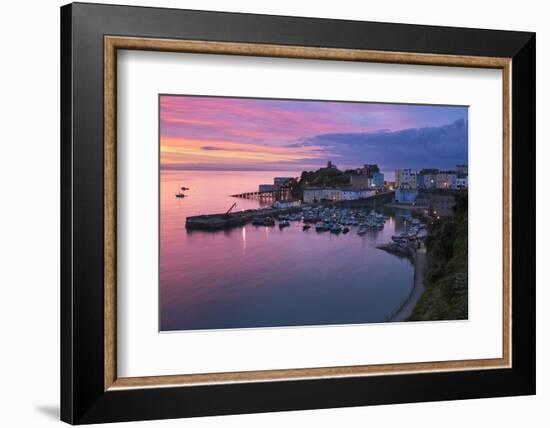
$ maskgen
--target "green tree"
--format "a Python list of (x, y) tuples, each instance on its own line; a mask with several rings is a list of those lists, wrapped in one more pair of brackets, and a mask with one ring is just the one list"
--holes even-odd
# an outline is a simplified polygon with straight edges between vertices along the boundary
[(428, 253), (428, 267), (424, 279), (425, 289), (408, 320), (452, 320), (468, 318), (468, 197), (467, 192), (458, 192), (455, 197), (454, 215), (449, 219), (438, 220), (429, 226), (429, 236), (426, 242)]

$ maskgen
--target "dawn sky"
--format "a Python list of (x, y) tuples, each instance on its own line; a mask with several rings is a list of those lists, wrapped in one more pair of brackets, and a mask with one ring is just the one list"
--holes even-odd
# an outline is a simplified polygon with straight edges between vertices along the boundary
[(286, 100), (179, 96), (162, 95), (160, 99), (160, 121), (161, 165), (165, 169), (246, 170), (300, 171), (317, 169), (331, 159), (340, 169), (355, 168), (367, 163), (377, 163), (383, 172), (392, 174), (396, 168), (454, 168), (456, 164), (467, 163), (468, 132), (467, 127), (468, 111), (467, 107)]

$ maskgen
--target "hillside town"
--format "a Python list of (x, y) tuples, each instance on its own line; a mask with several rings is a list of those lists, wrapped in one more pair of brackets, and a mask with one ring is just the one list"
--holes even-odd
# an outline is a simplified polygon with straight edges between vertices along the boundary
[[(259, 185), (258, 190), (230, 196), (237, 198), (259, 199), (262, 204), (259, 208), (232, 212), (235, 202), (226, 213), (186, 217), (186, 229), (217, 230), (243, 226), (250, 222), (253, 227), (277, 227), (281, 230), (299, 228), (306, 234), (310, 229), (320, 233), (327, 232), (331, 235), (345, 235), (352, 232), (360, 237), (382, 233), (391, 215), (393, 225), (399, 220), (401, 230), (391, 235), (389, 242), (377, 244), (375, 248), (411, 260), (415, 269), (413, 289), (408, 299), (391, 314), (387, 321), (443, 319), (467, 319), (467, 280), (459, 280), (447, 294), (451, 297), (446, 300), (425, 292), (424, 278), (427, 271), (436, 270), (441, 264), (450, 264), (448, 271), (459, 278), (466, 278), (467, 266), (467, 233), (468, 165), (456, 165), (455, 170), (441, 170), (433, 168), (426, 168), (416, 171), (409, 169), (396, 169), (393, 181), (386, 180), (377, 164), (366, 164), (360, 168), (341, 171), (330, 160), (326, 166), (315, 171), (303, 171), (300, 177), (273, 177), (273, 183)], [(427, 281), (432, 289), (444, 287), (431, 277)], [(443, 247), (450, 244), (458, 250), (449, 255)], [(450, 276), (444, 281), (452, 281)]]
[(453, 171), (427, 168), (416, 171), (409, 169), (396, 169), (394, 181), (387, 181), (377, 164), (365, 164), (363, 167), (341, 171), (329, 160), (325, 166), (315, 171), (303, 171), (300, 177), (275, 176), (272, 183), (258, 185), (258, 190), (231, 195), (235, 198), (256, 199), (262, 201), (262, 207), (255, 210), (232, 212), (237, 203), (233, 204), (226, 213), (220, 214), (189, 217), (186, 222), (186, 228), (216, 229), (244, 224), (254, 219), (261, 210), (262, 218), (288, 214), (289, 211), (307, 209), (320, 205), (329, 206), (337, 206), (344, 209), (385, 207), (402, 209), (426, 218), (436, 219), (452, 216), (458, 193), (467, 195), (468, 181), (468, 165), (457, 165)]
[(459, 191), (466, 191), (468, 187), (468, 166), (464, 164), (459, 165), (453, 170), (442, 170), (435, 168), (424, 168), (417, 171), (409, 168), (395, 170), (393, 181), (385, 180), (384, 175), (377, 164), (366, 164), (359, 168), (340, 171), (334, 163), (328, 161), (326, 166), (314, 172), (303, 172), (300, 178), (290, 177), (275, 177), (272, 184), (260, 184), (258, 188), (258, 195), (273, 196), (277, 201), (278, 206), (294, 206), (299, 202), (307, 204), (365, 199), (380, 193), (393, 193), (392, 204), (396, 206), (407, 206), (431, 211), (440, 216), (451, 216), (454, 203), (454, 192)]

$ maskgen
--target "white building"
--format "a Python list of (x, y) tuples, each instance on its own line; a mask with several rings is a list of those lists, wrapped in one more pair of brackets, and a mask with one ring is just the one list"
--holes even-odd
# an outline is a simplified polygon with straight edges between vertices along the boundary
[(437, 173), (432, 173), (434, 174), (425, 174), (423, 177), (423, 185), (422, 187), (426, 189), (433, 189), (437, 188)]
[(297, 200), (290, 200), (288, 201), (275, 201), (272, 206), (274, 208), (279, 209), (283, 209), (296, 207), (300, 207), (301, 203), (301, 201)]
[(456, 182), (456, 188), (459, 189), (467, 189), (468, 187), (468, 177), (466, 176), (464, 177), (457, 177)]
[(371, 189), (359, 189), (349, 188), (347, 189), (342, 189), (341, 196), (341, 200), (353, 200), (365, 198), (371, 196), (375, 194), (375, 191)]
[(416, 180), (416, 173), (410, 169), (399, 169), (395, 171), (395, 184), (396, 188), (401, 189), (416, 189), (417, 185)]
[(344, 189), (340, 188), (305, 188), (303, 194), (303, 199), (304, 203), (314, 203), (328, 200), (329, 201), (354, 200), (368, 197), (373, 195), (376, 193), (371, 189), (362, 189), (348, 188)]
[(341, 200), (342, 194), (341, 196), (342, 191), (338, 188), (312, 188), (314, 187), (304, 189), (303, 194), (303, 203), (313, 203), (320, 202), (324, 200), (333, 200), (331, 201)]

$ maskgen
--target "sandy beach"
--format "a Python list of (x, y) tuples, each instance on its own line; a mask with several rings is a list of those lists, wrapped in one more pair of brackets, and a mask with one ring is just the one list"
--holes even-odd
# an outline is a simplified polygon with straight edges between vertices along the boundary
[(427, 265), (427, 254), (425, 246), (423, 246), (416, 251), (415, 260), (415, 267), (413, 284), (413, 288), (409, 296), (399, 309), (389, 320), (392, 322), (401, 322), (406, 321), (411, 314), (418, 300), (422, 294), (425, 288), (424, 285), (424, 276)]

